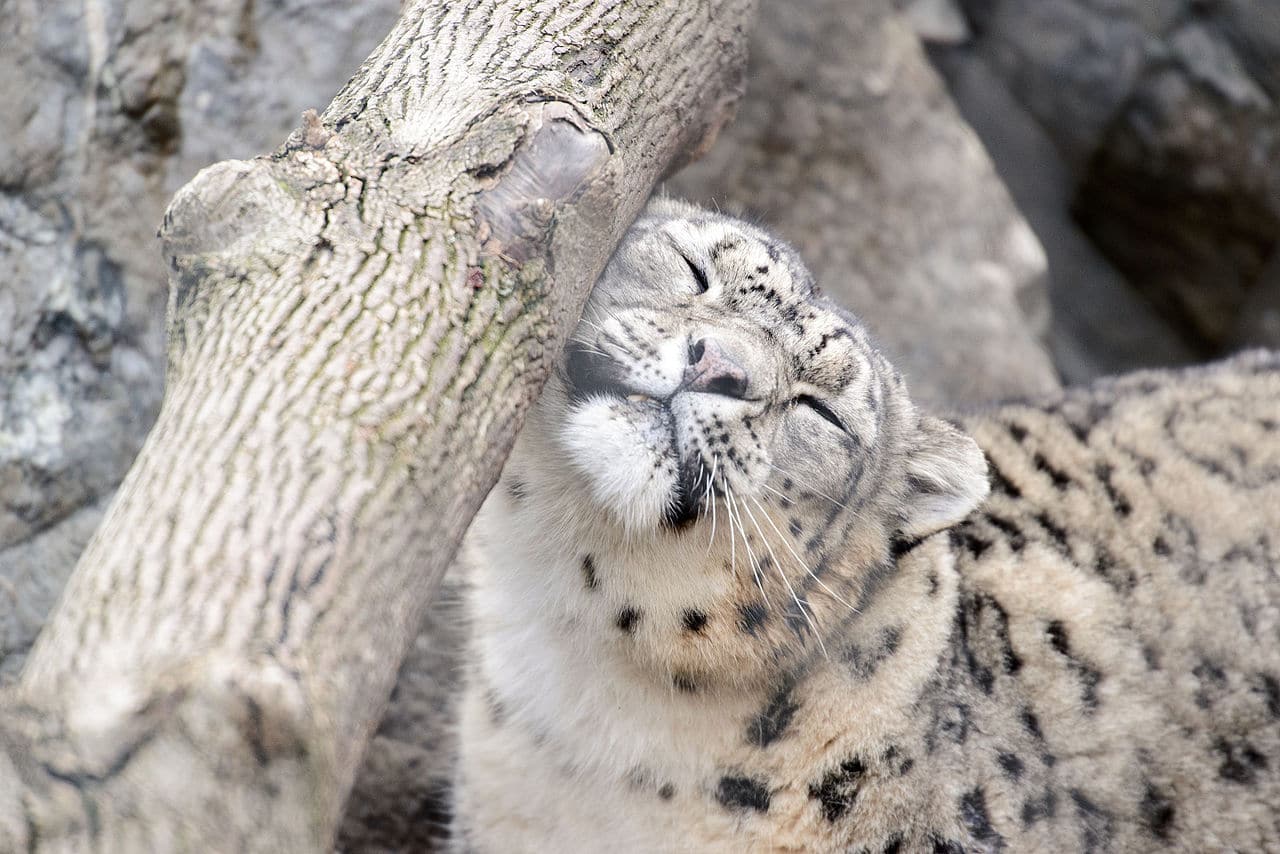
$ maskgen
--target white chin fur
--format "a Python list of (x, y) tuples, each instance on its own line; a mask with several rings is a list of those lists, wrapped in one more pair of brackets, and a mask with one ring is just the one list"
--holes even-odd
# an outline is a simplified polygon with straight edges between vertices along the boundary
[(629, 532), (650, 533), (660, 524), (675, 494), (678, 472), (668, 421), (670, 415), (650, 406), (601, 397), (588, 399), (570, 407), (560, 432), (560, 440), (571, 462), (584, 476), (592, 497)]

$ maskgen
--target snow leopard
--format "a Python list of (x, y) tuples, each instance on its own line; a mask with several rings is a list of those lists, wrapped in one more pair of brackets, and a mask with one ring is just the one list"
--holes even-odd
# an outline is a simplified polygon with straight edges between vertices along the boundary
[(673, 200), (653, 201), (615, 251), (473, 530), (472, 645), (461, 712), (452, 845), (461, 852), (719, 852), (1280, 851), (1280, 355), (1258, 351), (1212, 367), (1138, 374), (949, 420), (922, 411), (859, 319), (821, 294), (794, 249), (761, 227)]

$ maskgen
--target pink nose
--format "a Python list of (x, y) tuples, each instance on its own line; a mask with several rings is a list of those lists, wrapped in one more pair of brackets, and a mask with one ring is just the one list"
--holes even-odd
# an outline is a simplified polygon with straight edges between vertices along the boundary
[(745, 369), (729, 357), (714, 339), (705, 338), (697, 341), (690, 347), (689, 362), (683, 373), (683, 388), (692, 391), (741, 398), (747, 394), (748, 379)]

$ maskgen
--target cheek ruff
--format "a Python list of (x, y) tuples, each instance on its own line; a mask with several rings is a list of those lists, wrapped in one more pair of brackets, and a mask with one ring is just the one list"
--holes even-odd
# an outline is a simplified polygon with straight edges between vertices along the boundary
[(680, 471), (671, 428), (672, 415), (665, 407), (651, 401), (635, 401), (594, 395), (570, 406), (561, 429), (560, 442), (570, 462), (582, 475), (591, 498), (607, 510), (628, 530), (639, 532), (651, 531), (664, 519), (678, 489)]

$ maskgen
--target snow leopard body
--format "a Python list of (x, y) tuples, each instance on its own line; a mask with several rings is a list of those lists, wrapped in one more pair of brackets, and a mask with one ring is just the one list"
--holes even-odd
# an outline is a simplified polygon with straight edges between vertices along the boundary
[(473, 639), (461, 718), (453, 845), (467, 852), (1022, 851), (1280, 851), (1280, 356), (1260, 353), (1185, 372), (1148, 372), (947, 422), (918, 411), (898, 375), (856, 319), (818, 294), (797, 255), (773, 235), (737, 220), (672, 201), (655, 201), (628, 234), (592, 294), (582, 321), (474, 528)]

